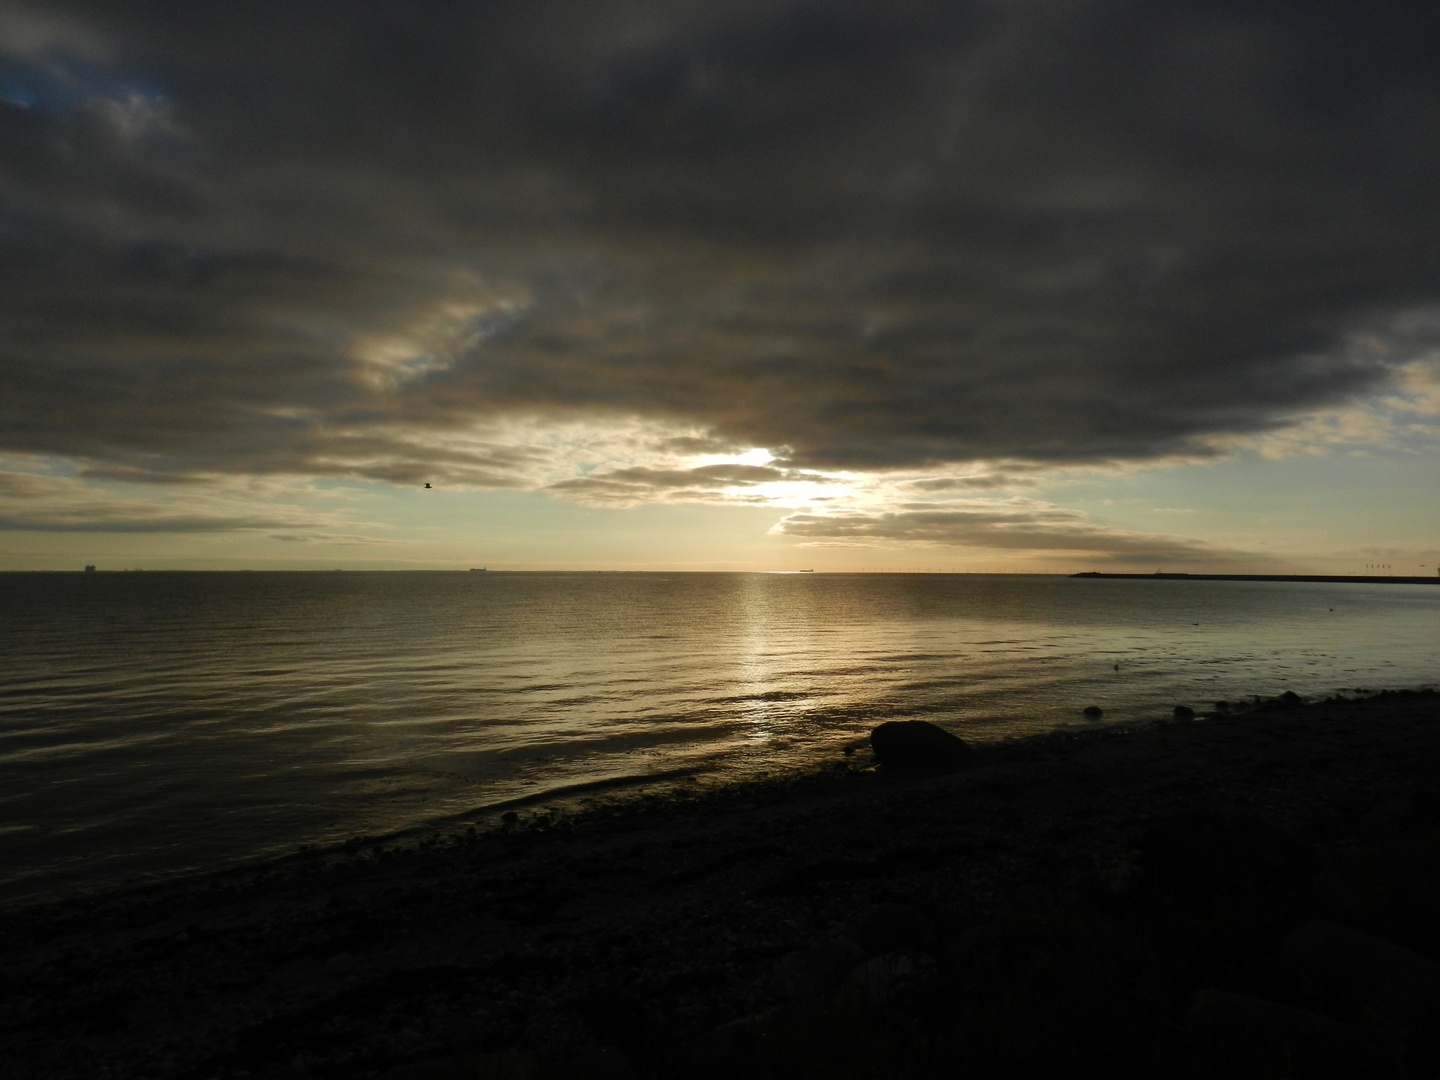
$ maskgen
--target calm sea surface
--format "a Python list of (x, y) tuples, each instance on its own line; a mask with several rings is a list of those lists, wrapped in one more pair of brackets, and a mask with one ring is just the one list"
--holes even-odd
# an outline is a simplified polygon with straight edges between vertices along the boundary
[(587, 573), (138, 573), (0, 574), (0, 902), (113, 883), (130, 875), (206, 867), (414, 825), (483, 805), (584, 782), (695, 766), (714, 779), (782, 769), (837, 753), (883, 719), (925, 715), (976, 741), (1084, 724), (1080, 709), (1096, 703), (1109, 721), (1165, 717), (1173, 706), (1294, 690), (1305, 696), (1440, 683), (1440, 586), (1069, 579), (1049, 576)]

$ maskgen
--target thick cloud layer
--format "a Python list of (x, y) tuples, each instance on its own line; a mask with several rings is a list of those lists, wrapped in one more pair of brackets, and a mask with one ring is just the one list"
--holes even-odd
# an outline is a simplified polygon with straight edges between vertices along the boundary
[[(631, 420), (721, 443), (779, 450), (778, 469), (916, 470), (978, 459), (1068, 463), (1204, 452), (1219, 437), (1272, 430), (1297, 414), (1382, 388), (1395, 366), (1434, 345), (1386, 330), (1440, 300), (1440, 10), (1430, 4), (990, 0), (458, 3), (255, 2), (230, 7), (151, 0), (0, 3), (0, 449), (70, 457), (103, 474), (136, 478), (235, 473), (351, 474), (409, 483), (437, 475), (480, 486), (531, 486), (549, 451), (484, 434), (509, 417), (535, 424)], [(629, 474), (585, 494), (611, 500), (727, 479)]]

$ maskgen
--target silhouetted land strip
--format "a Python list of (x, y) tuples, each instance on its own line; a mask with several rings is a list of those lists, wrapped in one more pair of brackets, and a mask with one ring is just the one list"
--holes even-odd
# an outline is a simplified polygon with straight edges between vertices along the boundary
[(1342, 575), (1255, 575), (1233, 574), (1200, 574), (1172, 572), (1132, 573), (1110, 573), (1091, 571), (1069, 575), (1077, 578), (1189, 580), (1318, 582), (1440, 585), (1440, 574), (1433, 576)]
[(753, 1077), (757, 1078), (1435, 1076), (1437, 989), (1425, 981), (1440, 947), (1440, 695), (1405, 692), (1303, 705), (1271, 701), (1156, 725), (1078, 729), (975, 749), (955, 772), (884, 775), (861, 748), (816, 773), (708, 790), (680, 782), (625, 799), (516, 811), (405, 846), (367, 838), (259, 866), (6, 913), (0, 1002), (9, 1077), (342, 1078)]

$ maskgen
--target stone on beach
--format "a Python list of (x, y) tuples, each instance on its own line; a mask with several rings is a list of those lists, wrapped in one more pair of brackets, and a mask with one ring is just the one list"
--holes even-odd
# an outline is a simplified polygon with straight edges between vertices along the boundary
[(854, 968), (847, 977), (839, 995), (839, 1002), (842, 1007), (852, 1009), (869, 1007), (880, 1004), (892, 997), (915, 974), (915, 964), (907, 955), (896, 953), (888, 953), (872, 958)]
[(1190, 707), (1183, 705), (1176, 705), (1173, 710), (1173, 715), (1176, 720), (1186, 721), (1195, 719), (1195, 711)]
[(361, 971), (362, 967), (355, 959), (351, 953), (347, 951), (332, 957), (324, 963), (324, 971), (329, 975), (340, 977), (356, 974)]
[(866, 953), (860, 946), (850, 940), (837, 939), (818, 943), (806, 949), (790, 953), (777, 962), (772, 974), (773, 984), (780, 995), (795, 1004), (809, 1004), (822, 1002), (832, 996), (852, 969), (866, 960)]
[(1344, 1077), (1364, 1075), (1370, 1054), (1364, 1040), (1356, 1030), (1330, 1018), (1284, 1004), (1247, 995), (1203, 989), (1195, 994), (1183, 1022), (1187, 1044), (1202, 1056), (1249, 1074), (1321, 1077)]
[(504, 1051), (463, 1053), (444, 1058), (411, 1063), (395, 1067), (384, 1074), (383, 1080), (446, 1080), (463, 1077), (467, 1080), (528, 1080), (533, 1074), (532, 1062), (529, 1057), (512, 1048)]
[(1086, 719), (1095, 720), (1101, 719), (1103, 715), (1103, 711), (1100, 707), (1091, 705), (1083, 709), (1082, 714)]
[(900, 903), (883, 903), (872, 906), (861, 918), (855, 932), (855, 939), (866, 955), (871, 956), (894, 952), (920, 953), (928, 945), (932, 930), (930, 921), (923, 912), (911, 905)]
[(1317, 872), (1312, 853), (1303, 843), (1258, 816), (1193, 812), (1153, 819), (1135, 841), (1149, 885), (1184, 896), (1188, 902), (1208, 901), (1222, 894), (1288, 893), (1302, 888)]
[(942, 960), (952, 966), (973, 965), (984, 962), (994, 957), (1005, 947), (1005, 933), (1000, 927), (992, 923), (981, 923), (967, 928), (951, 938), (942, 951)]
[(909, 721), (889, 721), (872, 730), (870, 740), (875, 756), (881, 764), (892, 768), (906, 770), (953, 768), (965, 762), (970, 754), (970, 748), (962, 739), (927, 721), (913, 720)]
[(1440, 965), (1414, 952), (1373, 935), (1336, 923), (1318, 920), (1303, 924), (1286, 938), (1281, 948), (1290, 964), (1308, 984), (1326, 998), (1352, 1009), (1373, 1009), (1388, 1015), (1408, 1018), (1419, 1012), (1431, 1017), (1440, 1016)]

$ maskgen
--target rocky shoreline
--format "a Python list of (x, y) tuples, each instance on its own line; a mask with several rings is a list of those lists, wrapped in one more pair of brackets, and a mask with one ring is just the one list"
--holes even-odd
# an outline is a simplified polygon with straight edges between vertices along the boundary
[[(809, 1044), (855, 1030), (857, 1014), (893, 1028), (887, 1009), (966, 993), (984, 971), (1019, 973), (1040, 962), (1037, 943), (1059, 933), (1045, 960), (1111, 929), (1123, 953), (1141, 925), (1154, 935), (1200, 934), (1184, 946), (1158, 945), (1134, 970), (1164, 969), (1149, 1020), (1132, 1019), (1134, 1075), (1256, 1075), (1244, 1059), (1206, 1066), (1237, 1030), (1260, 1027), (1258, 1062), (1280, 1021), (1243, 1013), (1272, 1004), (1320, 1024), (1305, 1040), (1349, 1039), (1387, 1063), (1372, 1075), (1420, 1075), (1385, 1042), (1394, 1020), (1326, 1004), (1282, 962), (1292, 936), (1309, 925), (1343, 925), (1417, 956), (1440, 957), (1440, 909), (1360, 868), (1396, 836), (1423, 847), (1440, 834), (1440, 694), (1420, 690), (1306, 704), (1271, 701), (1165, 724), (1087, 729), (975, 749), (951, 772), (886, 774), (863, 750), (808, 775), (702, 792), (682, 784), (625, 802), (524, 811), (497, 823), (403, 844), (362, 841), (261, 866), (10, 912), (4, 922), (0, 1018), (8, 1078), (400, 1077), (798, 1075), (793, 1053), (816, 1062), (816, 1075), (940, 1075), (958, 1051), (949, 1028), (900, 1037), (882, 1029), (864, 1037), (879, 1055), (924, 1042), (906, 1061), (871, 1066), (859, 1051), (837, 1064)], [(1009, 1034), (1019, 1060), (1061, 1030)], [(972, 1075), (1004, 1075), (999, 1043), (982, 1069), (972, 1045)], [(1234, 938), (1237, 959), (1215, 966)], [(1116, 985), (1140, 979), (1117, 967)]]

